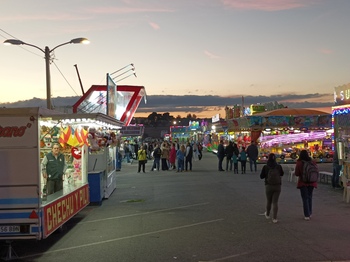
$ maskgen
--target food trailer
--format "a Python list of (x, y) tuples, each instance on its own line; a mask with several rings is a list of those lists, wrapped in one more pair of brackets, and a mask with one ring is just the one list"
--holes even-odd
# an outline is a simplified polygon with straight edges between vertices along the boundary
[[(88, 160), (92, 150), (88, 146), (89, 128), (93, 127), (100, 130), (116, 130), (121, 128), (122, 123), (111, 117), (100, 113), (92, 114), (66, 114), (43, 108), (1, 108), (0, 113), (0, 225), (0, 239), (10, 241), (17, 239), (42, 239), (46, 238), (76, 214), (90, 203), (88, 177)], [(59, 143), (67, 165), (63, 189), (50, 195), (46, 195), (45, 188), (46, 180), (41, 173), (41, 162), (45, 155), (50, 152), (53, 143)]]

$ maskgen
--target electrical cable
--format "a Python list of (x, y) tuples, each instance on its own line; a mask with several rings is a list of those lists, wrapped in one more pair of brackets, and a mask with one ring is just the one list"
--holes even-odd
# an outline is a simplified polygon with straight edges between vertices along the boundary
[[(40, 57), (44, 57), (43, 56), (32, 51), (30, 50), (32, 49), (28, 49), (21, 45), (18, 45), (18, 47), (30, 53)], [(6, 34), (10, 36), (14, 39), (20, 40), (18, 38), (8, 33), (2, 29), (0, 27), (0, 31), (1, 31)], [(8, 39), (8, 37), (6, 37), (1, 34), (0, 35), (0, 36), (4, 38), (4, 39)]]
[[(72, 86), (68, 81), (67, 79), (57, 65), (54, 61), (55, 57), (54, 58), (54, 54), (52, 54), (51, 63), (54, 64), (57, 69), (66, 82), (72, 90), (77, 96), (79, 96), (75, 90), (74, 90)], [(43, 58), (43, 56), (33, 52), (30, 50), (22, 46), (17, 46), (28, 52), (33, 54), (37, 56), (39, 56)], [(8, 35), (14, 39), (18, 39), (19, 40), (18, 38), (8, 33), (4, 30), (0, 28), (0, 31), (7, 35)], [(9, 38), (7, 37), (2, 34), (0, 34), (1, 37), (5, 39)]]
[(61, 75), (65, 80), (67, 84), (68, 84), (74, 93), (78, 96), (79, 96), (77, 92), (74, 90), (72, 86), (68, 81), (61, 71), (58, 67), (57, 65), (53, 60), (52, 62), (55, 66)]

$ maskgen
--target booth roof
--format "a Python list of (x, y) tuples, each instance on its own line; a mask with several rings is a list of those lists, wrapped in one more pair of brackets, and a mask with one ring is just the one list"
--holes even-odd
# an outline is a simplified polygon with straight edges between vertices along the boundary
[(299, 115), (303, 116), (308, 115), (323, 115), (328, 114), (327, 112), (315, 109), (297, 108), (281, 108), (283, 109), (271, 110), (273, 111), (268, 111), (261, 113), (254, 114), (254, 116), (294, 116)]

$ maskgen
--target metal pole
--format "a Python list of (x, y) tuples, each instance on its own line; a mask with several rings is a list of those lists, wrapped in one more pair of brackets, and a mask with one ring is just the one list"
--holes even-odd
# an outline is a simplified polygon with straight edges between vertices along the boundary
[(46, 79), (47, 103), (47, 107), (48, 109), (52, 109), (51, 100), (51, 87), (50, 70), (50, 51), (49, 47), (46, 46), (45, 49), (45, 55), (46, 73)]
[(83, 96), (85, 92), (84, 91), (84, 90), (80, 76), (77, 65), (76, 63), (74, 66), (76, 69), (76, 70), (78, 77), (82, 92)]

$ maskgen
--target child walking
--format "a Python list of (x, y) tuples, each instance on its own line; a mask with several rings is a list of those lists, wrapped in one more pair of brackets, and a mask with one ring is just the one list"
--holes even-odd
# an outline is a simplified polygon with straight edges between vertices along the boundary
[(242, 174), (245, 174), (246, 170), (247, 155), (245, 149), (245, 147), (242, 147), (242, 149), (240, 153), (241, 169)]
[(231, 159), (232, 159), (233, 164), (233, 168), (234, 174), (238, 174), (238, 156), (234, 153)]

